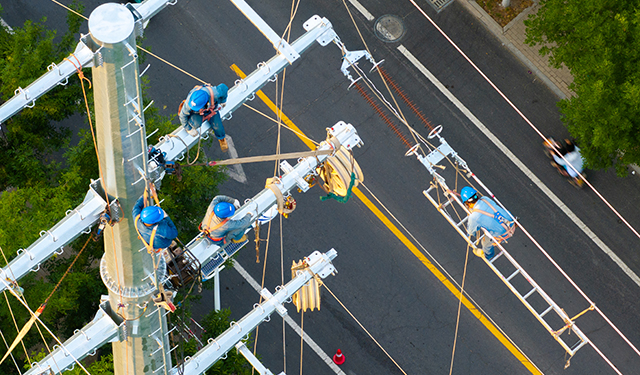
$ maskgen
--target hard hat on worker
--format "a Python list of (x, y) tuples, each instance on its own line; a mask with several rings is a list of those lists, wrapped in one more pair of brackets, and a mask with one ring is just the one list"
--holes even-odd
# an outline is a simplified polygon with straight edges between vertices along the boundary
[(143, 223), (147, 225), (152, 225), (157, 223), (161, 221), (164, 217), (164, 211), (160, 207), (154, 206), (148, 206), (141, 211), (140, 218)]
[(233, 216), (235, 212), (235, 208), (233, 204), (226, 202), (219, 202), (221, 203), (217, 203), (214, 207), (214, 212), (217, 217), (224, 219)]
[(198, 111), (204, 107), (207, 103), (209, 100), (209, 95), (206, 89), (201, 89), (194, 92), (193, 93), (190, 98), (189, 103), (188, 103), (190, 108), (194, 111)]
[(461, 190), (461, 200), (466, 203), (469, 201), (474, 201), (478, 199), (477, 192), (474, 188), (467, 186)]

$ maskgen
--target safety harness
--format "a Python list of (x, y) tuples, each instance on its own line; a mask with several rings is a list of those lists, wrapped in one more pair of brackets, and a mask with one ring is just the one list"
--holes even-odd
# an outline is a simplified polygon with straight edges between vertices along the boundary
[[(207, 121), (213, 117), (217, 112), (217, 106), (215, 102), (215, 99), (212, 86), (208, 84), (204, 85), (205, 86), (195, 85), (191, 92), (195, 92), (205, 87), (209, 91), (210, 97), (210, 104), (209, 108), (205, 109), (201, 109), (198, 113), (203, 116), (203, 122)], [(186, 99), (180, 103), (178, 111), (180, 113), (186, 100)]]
[(198, 227), (200, 231), (206, 235), (211, 241), (216, 242), (225, 242), (225, 236), (218, 238), (211, 237), (210, 232), (215, 230), (219, 228), (230, 220), (230, 218), (227, 218), (223, 220), (212, 228), (210, 226), (212, 221), (215, 214), (212, 209), (211, 215), (210, 213), (209, 218), (205, 227), (206, 228), (202, 228), (202, 223), (200, 223), (199, 227)]
[(476, 208), (477, 204), (474, 207), (471, 213), (477, 212), (484, 215), (492, 218), (498, 221), (505, 230), (504, 234), (500, 236), (494, 237), (498, 243), (506, 240), (514, 234), (515, 230), (515, 221), (509, 221), (501, 214), (497, 210), (488, 200), (483, 197), (479, 199), (489, 206), (493, 210), (493, 214), (487, 212)]

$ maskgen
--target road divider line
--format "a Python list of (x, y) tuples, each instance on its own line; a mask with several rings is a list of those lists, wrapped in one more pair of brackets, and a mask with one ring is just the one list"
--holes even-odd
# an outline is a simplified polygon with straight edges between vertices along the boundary
[(640, 286), (640, 278), (581, 220), (523, 163), (478, 119), (417, 59), (402, 45), (397, 47), (400, 52), (451, 101), (482, 133), (529, 178), (544, 194), (548, 196), (555, 205), (573, 221), (575, 225), (587, 235), (605, 254), (609, 256), (636, 285)]
[[(449, 280), (436, 266), (427, 259), (424, 255), (367, 197), (358, 189), (354, 187), (353, 192), (358, 199), (365, 204), (374, 215), (411, 251), (438, 279), (456, 298), (460, 298), (460, 290), (455, 286)], [(474, 304), (465, 297), (461, 296), (463, 305), (515, 356), (518, 361), (534, 375), (542, 375), (542, 373), (527, 357), (522, 351), (518, 348), (486, 317), (482, 314)], [(274, 113), (279, 114), (285, 123), (296, 130), (296, 134), (312, 151), (316, 147), (297, 126), (292, 123), (260, 89), (256, 94)], [(240, 78), (244, 79), (247, 75), (234, 64), (230, 67)]]
[(350, 0), (348, 1), (369, 21), (373, 21), (375, 18), (365, 7), (358, 2), (358, 0)]

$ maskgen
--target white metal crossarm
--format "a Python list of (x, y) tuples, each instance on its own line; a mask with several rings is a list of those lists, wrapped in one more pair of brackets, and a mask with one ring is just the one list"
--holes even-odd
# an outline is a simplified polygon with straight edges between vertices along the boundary
[(170, 375), (176, 375), (180, 373), (191, 375), (198, 375), (203, 373), (220, 359), (240, 341), (250, 333), (261, 323), (268, 320), (271, 314), (276, 311), (282, 316), (287, 315), (287, 309), (282, 305), (287, 301), (316, 274), (323, 279), (336, 271), (331, 261), (338, 255), (334, 248), (325, 253), (314, 252), (304, 260), (310, 267), (298, 273), (287, 285), (276, 288), (274, 295), (264, 288), (261, 293), (264, 298), (263, 303), (254, 305), (254, 309), (237, 322), (231, 323), (231, 327), (215, 339), (210, 339), (207, 345), (192, 357), (187, 357), (183, 366), (177, 366), (170, 370)]
[[(466, 163), (439, 134), (441, 127), (436, 129), (430, 134), (429, 138), (439, 137), (441, 145), (426, 156), (417, 154), (417, 147), (414, 147), (407, 152), (407, 156), (416, 155), (418, 159), (433, 176), (435, 180), (428, 189), (423, 191), (424, 195), (472, 248), (475, 254), (479, 254), (492, 271), (496, 274), (564, 349), (571, 357), (582, 347), (589, 343), (589, 339), (577, 326), (572, 319), (537, 283), (504, 248), (495, 238), (483, 228), (483, 235), (474, 242), (466, 230), (467, 223), (470, 212), (456, 194), (449, 189), (444, 178), (437, 171), (438, 163), (447, 157), (453, 158), (467, 173), (472, 174)], [(482, 250), (477, 247), (483, 237), (487, 235), (500, 251), (490, 260), (486, 259)], [(537, 293), (545, 301), (546, 307), (539, 313), (528, 300)], [(549, 324), (547, 314), (553, 310), (565, 325), (556, 330)], [(519, 275), (532, 287), (523, 294), (514, 285), (514, 278)], [(574, 332), (577, 338), (576, 342), (568, 345), (562, 335), (567, 330)], [(510, 271), (505, 271), (505, 266), (495, 262), (503, 255), (513, 267)], [(438, 196), (441, 188), (444, 192), (444, 201)]]
[[(290, 64), (284, 54), (277, 54), (268, 61), (258, 64), (257, 69), (243, 79), (236, 81), (235, 85), (228, 90), (226, 106), (219, 111), (223, 120), (232, 119), (232, 113), (244, 103), (253, 100), (257, 91), (271, 81), (275, 81), (277, 74)], [(316, 41), (322, 45), (327, 38), (330, 42), (336, 35), (329, 20), (316, 15), (307, 20), (304, 24), (306, 33), (291, 44), (292, 49), (301, 54), (313, 45)], [(181, 125), (169, 135), (161, 137), (158, 143), (154, 147), (163, 153), (166, 161), (182, 160), (187, 150), (198, 143), (198, 136), (194, 137), (188, 134)], [(211, 124), (206, 120), (199, 129), (200, 133), (206, 137), (212, 130)]]
[[(41, 237), (26, 249), (20, 249), (17, 256), (6, 266), (0, 270), (0, 277), (12, 283), (22, 278), (30, 271), (38, 271), (41, 263), (55, 254), (62, 254), (63, 247), (83, 233), (89, 233), (93, 225), (97, 222), (107, 206), (105, 199), (93, 187), (98, 186), (100, 182), (94, 182), (87, 193), (82, 203), (74, 209), (67, 211), (66, 216), (50, 229), (40, 233)], [(0, 284), (0, 292), (6, 290), (6, 284)]]
[(96, 350), (104, 344), (108, 342), (119, 340), (121, 333), (120, 327), (109, 314), (110, 308), (108, 302), (104, 302), (100, 306), (96, 315), (92, 321), (80, 330), (76, 330), (73, 336), (64, 342), (62, 346), (54, 346), (54, 350), (42, 360), (33, 364), (31, 368), (23, 375), (36, 375), (53, 373), (57, 374), (74, 368), (76, 362), (88, 355), (95, 355)]
[[(331, 155), (324, 154), (300, 159), (294, 168), (286, 160), (280, 163), (281, 168), (284, 173), (273, 187), (279, 190), (283, 196), (288, 195), (291, 190), (297, 187), (304, 193), (310, 188), (304, 178), (315, 171), (316, 167)], [(214, 276), (218, 269), (229, 256), (226, 251), (202, 236), (198, 236), (189, 242), (186, 246), (202, 265), (202, 277), (206, 280)], [(322, 142), (317, 149), (321, 151), (343, 147), (349, 150), (362, 144), (355, 128), (350, 124), (340, 121), (328, 129), (328, 140)], [(265, 188), (239, 208), (231, 219), (236, 220), (241, 219), (248, 213), (252, 214), (251, 223), (255, 222), (259, 217), (273, 208), (277, 203), (278, 198), (272, 189)]]

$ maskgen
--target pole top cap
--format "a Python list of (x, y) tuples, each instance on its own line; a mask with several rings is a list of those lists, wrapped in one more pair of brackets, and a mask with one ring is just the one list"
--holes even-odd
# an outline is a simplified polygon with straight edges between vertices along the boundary
[(133, 33), (135, 21), (132, 13), (127, 7), (121, 4), (111, 3), (107, 3), (97, 7), (90, 15), (88, 23), (90, 32), (94, 39), (104, 43), (113, 44), (121, 42), (125, 40)]

